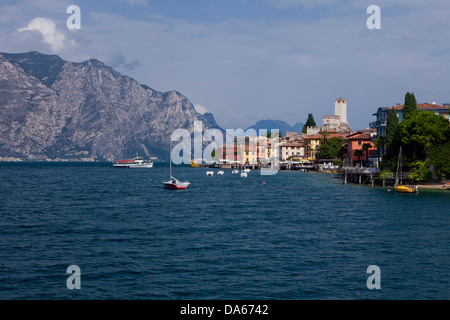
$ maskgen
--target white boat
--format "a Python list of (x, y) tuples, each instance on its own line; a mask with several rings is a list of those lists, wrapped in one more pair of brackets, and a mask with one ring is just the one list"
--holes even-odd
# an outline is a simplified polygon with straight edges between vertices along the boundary
[(171, 176), (171, 179), (167, 181), (164, 181), (163, 183), (165, 187), (165, 188), (172, 189), (183, 189), (187, 188), (190, 184), (188, 181), (182, 182), (175, 178)]
[[(172, 176), (172, 170), (171, 151), (170, 153), (170, 179), (167, 181), (163, 181), (163, 184), (165, 188), (170, 189), (185, 189), (191, 184), (187, 181), (183, 181), (185, 182), (180, 181)], [(170, 144), (170, 152), (171, 150), (171, 142)]]
[(119, 168), (152, 168), (154, 163), (150, 160), (148, 161), (144, 161), (142, 157), (134, 157), (136, 158), (132, 159), (119, 160), (113, 163), (113, 166)]
[(208, 176), (213, 176), (214, 172), (212, 171), (207, 171), (206, 174)]

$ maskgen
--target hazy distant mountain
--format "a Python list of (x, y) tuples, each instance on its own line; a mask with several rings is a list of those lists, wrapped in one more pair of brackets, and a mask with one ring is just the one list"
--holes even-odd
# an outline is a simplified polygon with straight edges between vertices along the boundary
[(286, 133), (286, 131), (296, 131), (300, 133), (303, 127), (303, 123), (297, 123), (292, 126), (287, 123), (287, 122), (280, 120), (260, 120), (255, 124), (246, 129), (252, 128), (255, 129), (257, 133), (259, 133), (259, 129), (266, 129), (269, 131), (272, 129), (278, 129), (284, 136)]
[(193, 123), (197, 120), (202, 121), (205, 130), (209, 128), (219, 128), (212, 114), (198, 114), (191, 102), (179, 92), (173, 91), (162, 93), (140, 84), (132, 78), (120, 74), (100, 61), (93, 59), (79, 63), (66, 61), (55, 55), (47, 55), (36, 52), (15, 54), (0, 53), (0, 157), (10, 156), (25, 159), (66, 158), (75, 155), (110, 160), (138, 155), (167, 158), (168, 152), (169, 137), (173, 130), (183, 128), (193, 131)]

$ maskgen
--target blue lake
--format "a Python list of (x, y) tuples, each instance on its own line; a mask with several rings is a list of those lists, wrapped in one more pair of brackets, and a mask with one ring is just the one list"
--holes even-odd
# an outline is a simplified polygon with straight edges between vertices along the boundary
[[(424, 191), (417, 194), (397, 194), (386, 189), (343, 184), (331, 175), (313, 172), (280, 172), (273, 176), (263, 176), (257, 171), (251, 171), (246, 179), (225, 170), (225, 175), (208, 177), (205, 168), (176, 167), (173, 176), (192, 182), (187, 190), (166, 190), (161, 184), (169, 174), (167, 164), (157, 164), (151, 169), (116, 169), (109, 163), (1, 163), (0, 171), (0, 299), (337, 299), (450, 299), (450, 191)], [(75, 264), (81, 269), (81, 290), (68, 290), (66, 268)], [(381, 271), (381, 289), (368, 290), (366, 283), (369, 265), (378, 265)]]

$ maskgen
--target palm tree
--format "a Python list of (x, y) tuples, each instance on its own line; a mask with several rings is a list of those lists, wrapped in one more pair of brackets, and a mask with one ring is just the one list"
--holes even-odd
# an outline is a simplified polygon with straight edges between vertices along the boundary
[(386, 138), (385, 136), (381, 136), (373, 140), (375, 145), (377, 148), (378, 167), (380, 167), (380, 158), (381, 150), (384, 149), (384, 148), (386, 144)]
[(321, 135), (320, 144), (322, 145), (327, 143), (327, 141), (329, 134), (327, 131), (323, 131), (322, 133), (321, 131)]
[(364, 151), (365, 155), (365, 165), (367, 168), (368, 164), (367, 166), (368, 160), (368, 150), (373, 146), (369, 143), (364, 143), (362, 146), (362, 150)]
[[(347, 142), (342, 145), (341, 146), (339, 149), (338, 153), (340, 160), (344, 162), (344, 158), (347, 156), (348, 152), (348, 144)], [(347, 163), (348, 165), (348, 160), (346, 161)]]
[(364, 153), (362, 149), (358, 149), (354, 151), (354, 155), (358, 157), (358, 162), (360, 162), (361, 155), (362, 157)]

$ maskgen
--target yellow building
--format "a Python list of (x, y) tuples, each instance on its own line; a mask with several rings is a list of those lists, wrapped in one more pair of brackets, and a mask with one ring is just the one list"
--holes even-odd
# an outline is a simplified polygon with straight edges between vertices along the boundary
[(249, 148), (249, 146), (246, 146), (244, 156), (244, 163), (247, 164), (257, 164), (258, 160), (257, 153), (257, 149), (255, 148)]
[(304, 159), (306, 160), (313, 161), (317, 160), (317, 156), (319, 152), (319, 148), (321, 143), (324, 139), (329, 139), (339, 137), (346, 139), (346, 138), (348, 134), (344, 134), (338, 133), (334, 131), (325, 131), (320, 134), (311, 135), (307, 136), (304, 137), (305, 151), (305, 155)]
[(306, 136), (304, 138), (305, 149), (305, 153), (304, 158), (306, 160), (312, 161), (316, 160), (316, 154), (318, 153), (321, 139), (323, 137), (319, 134), (314, 135)]

